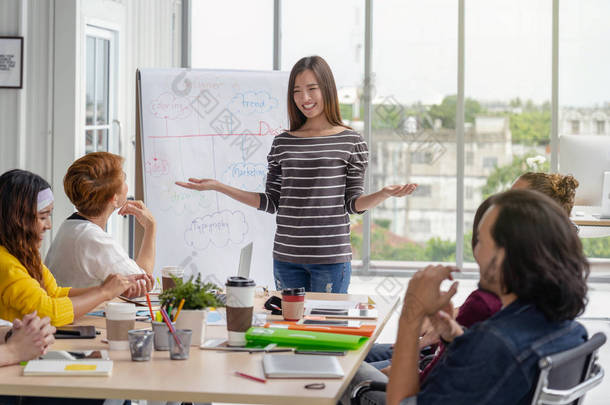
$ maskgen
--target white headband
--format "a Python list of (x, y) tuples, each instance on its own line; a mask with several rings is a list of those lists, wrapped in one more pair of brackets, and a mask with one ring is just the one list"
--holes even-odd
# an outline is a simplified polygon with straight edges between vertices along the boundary
[(42, 190), (38, 193), (37, 202), (37, 211), (39, 212), (48, 207), (54, 200), (52, 192), (50, 188), (47, 188)]

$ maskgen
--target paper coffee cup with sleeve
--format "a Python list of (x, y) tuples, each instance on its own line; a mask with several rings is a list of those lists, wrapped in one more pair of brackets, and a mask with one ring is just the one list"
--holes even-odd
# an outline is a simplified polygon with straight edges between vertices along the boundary
[(251, 279), (243, 277), (229, 277), (225, 285), (226, 289), (226, 314), (227, 320), (228, 342), (228, 346), (246, 346), (245, 332), (251, 327), (252, 322), (255, 287), (255, 282)]
[(129, 344), (128, 331), (135, 329), (136, 307), (134, 304), (126, 303), (114, 303), (112, 302), (107, 304), (105, 311), (106, 321), (106, 332), (110, 350), (129, 350)]

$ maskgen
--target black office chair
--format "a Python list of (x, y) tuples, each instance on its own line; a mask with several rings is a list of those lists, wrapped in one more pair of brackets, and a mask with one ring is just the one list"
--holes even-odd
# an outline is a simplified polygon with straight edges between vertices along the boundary
[[(536, 405), (580, 405), (586, 393), (601, 383), (604, 375), (603, 368), (597, 362), (597, 350), (607, 341), (604, 333), (599, 332), (592, 336), (589, 340), (574, 348), (545, 357), (539, 360), (540, 373), (531, 404)], [(351, 405), (360, 405), (360, 399), (367, 391), (386, 391), (386, 383), (368, 380), (360, 383), (353, 388), (351, 395)]]
[(587, 392), (601, 383), (604, 375), (603, 368), (597, 362), (598, 358), (597, 351), (606, 341), (605, 333), (598, 332), (587, 341), (579, 346), (572, 349), (547, 356), (539, 360), (540, 373), (531, 405), (562, 405), (566, 404), (577, 405), (581, 404)]

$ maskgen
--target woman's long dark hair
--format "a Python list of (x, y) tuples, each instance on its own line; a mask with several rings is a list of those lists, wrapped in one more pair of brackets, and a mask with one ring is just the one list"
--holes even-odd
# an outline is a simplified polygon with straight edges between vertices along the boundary
[(582, 245), (566, 213), (555, 201), (539, 192), (528, 190), (512, 190), (493, 196), (492, 204), (500, 208), (498, 216), (491, 232), (496, 245), (505, 249), (505, 257), (501, 269), (504, 292), (516, 294), (520, 299), (535, 304), (545, 315), (548, 319), (556, 321), (572, 319), (583, 313), (587, 303), (587, 286), (586, 281), (589, 274), (589, 264), (583, 252)]
[(24, 266), (33, 278), (43, 285), (42, 272), (42, 262), (38, 248), (37, 217), (37, 198), (40, 191), (51, 187), (44, 179), (37, 175), (28, 171), (15, 169), (6, 172), (0, 176), (0, 245), (4, 246), (10, 254), (16, 257)]
[(335, 81), (331, 69), (325, 60), (319, 56), (309, 56), (300, 59), (293, 67), (290, 73), (288, 86), (287, 101), (290, 131), (296, 131), (304, 125), (307, 119), (297, 106), (294, 100), (294, 91), (296, 76), (306, 70), (312, 70), (318, 81), (318, 84), (322, 94), (324, 105), (324, 113), (329, 123), (335, 126), (342, 126), (348, 128), (342, 121)]

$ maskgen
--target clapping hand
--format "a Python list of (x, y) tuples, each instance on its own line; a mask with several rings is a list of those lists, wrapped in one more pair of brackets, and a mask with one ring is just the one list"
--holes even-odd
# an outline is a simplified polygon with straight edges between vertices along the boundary
[(445, 280), (453, 280), (452, 273), (458, 271), (456, 267), (437, 265), (431, 265), (417, 272), (410, 281), (405, 296), (401, 318), (407, 318), (414, 317), (423, 319), (426, 316), (433, 316), (448, 304), (457, 291), (457, 281), (452, 284), (448, 291), (440, 291), (440, 285)]
[(438, 334), (444, 341), (449, 342), (453, 341), (454, 338), (463, 334), (463, 330), (462, 328), (453, 317), (454, 309), (452, 302), (450, 300), (445, 306), (434, 315), (429, 317), (431, 323)]

